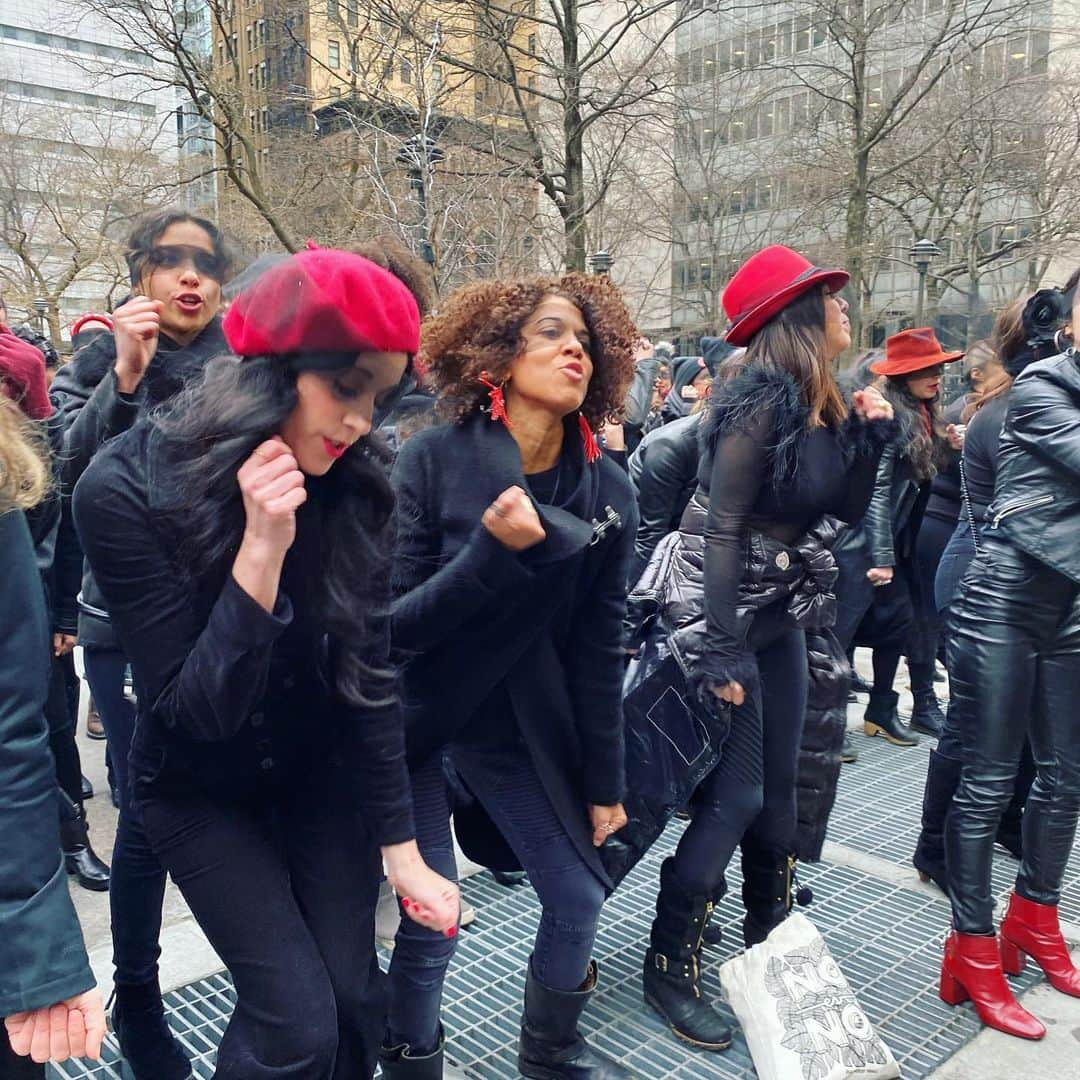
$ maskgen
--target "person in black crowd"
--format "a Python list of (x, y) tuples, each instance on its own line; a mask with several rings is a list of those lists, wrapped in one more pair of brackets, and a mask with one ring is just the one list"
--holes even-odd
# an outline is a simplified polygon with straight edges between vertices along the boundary
[[(1000, 361), (990, 369), (994, 372), (967, 401), (959, 420), (966, 428), (960, 471), (961, 516), (940, 560), (936, 574), (935, 599), (944, 629), (948, 626), (947, 616), (963, 576), (981, 544), (987, 506), (992, 502), (997, 470), (998, 446), (1014, 378), (1033, 360), (1022, 318), (1025, 300), (1019, 300), (1005, 309), (996, 320), (990, 346)], [(930, 752), (922, 811), (922, 826), (912, 860), (921, 878), (947, 890), (944, 843), (945, 819), (958, 783), (963, 760), (961, 733), (956, 722), (959, 714), (950, 707), (938, 745)], [(1029, 745), (1025, 747), (1012, 798), (999, 826), (996, 839), (1018, 859), (1022, 850), (1021, 814), (1035, 773)]]
[(959, 441), (948, 442), (941, 415), (940, 394), (943, 366), (960, 358), (962, 353), (945, 353), (931, 328), (904, 331), (887, 339), (885, 359), (874, 364), (870, 370), (887, 378), (882, 389), (901, 421), (901, 434), (882, 456), (873, 497), (862, 521), (843, 536), (835, 549), (839, 565), (837, 635), (847, 650), (859, 642), (873, 646), (874, 681), (864, 718), (864, 732), (869, 736), (881, 735), (894, 746), (916, 746), (919, 738), (901, 723), (897, 710), (898, 694), (892, 689), (901, 655), (907, 650), (914, 697), (926, 705), (934, 698), (935, 646), (915, 625), (913, 593), (920, 585), (913, 563), (915, 544), (930, 491), (930, 480), (959, 448)]
[[(1080, 998), (1080, 977), (1061, 933), (1057, 907), (1066, 864), (1072, 850), (1080, 807), (1080, 742), (1076, 704), (1080, 688), (1080, 546), (1076, 542), (1080, 513), (1080, 358), (1073, 343), (1080, 322), (1079, 269), (1055, 299), (1068, 318), (1055, 340), (1068, 346), (1060, 355), (1030, 364), (1013, 383), (1000, 438), (994, 494), (980, 538), (980, 550), (964, 577), (950, 613), (949, 656), (952, 696), (964, 752), (960, 782), (946, 821), (947, 880), (953, 919), (942, 962), (941, 998), (952, 1005), (971, 998), (984, 1024), (1020, 1037), (1038, 1040), (1046, 1028), (1015, 1000), (1002, 972), (1020, 973), (1026, 955), (1036, 960), (1055, 989)], [(1014, 891), (996, 937), (991, 876), (992, 850), (1000, 819), (1010, 800), (1025, 738), (1030, 738), (1037, 772), (1023, 811), (1023, 853)]]
[(661, 411), (662, 422), (666, 424), (691, 414), (700, 401), (707, 396), (713, 375), (702, 356), (677, 357), (672, 363), (672, 386), (664, 401)]
[[(588, 1046), (576, 1026), (599, 980), (592, 950), (600, 912), (611, 882), (597, 848), (625, 823), (621, 628), (636, 521), (633, 494), (623, 469), (602, 454), (593, 432), (621, 409), (633, 371), (636, 330), (615, 287), (606, 278), (575, 275), (477, 283), (459, 289), (424, 328), (427, 381), (450, 423), (421, 432), (403, 446), (393, 471), (400, 518), (392, 616), (394, 646), (403, 656), (414, 797), (421, 852), (446, 877), (455, 874), (443, 750), (473, 801), (454, 807), (457, 836), (469, 858), (500, 870), (525, 869), (544, 909), (527, 975), (518, 1064), (525, 1077), (613, 1080), (630, 1074)], [(387, 1078), (442, 1075), (441, 990), (454, 942), (403, 921), (391, 962), (389, 1025), (381, 1063)]]
[[(140, 415), (164, 403), (200, 375), (208, 359), (227, 349), (218, 315), (221, 283), (227, 276), (229, 260), (223, 239), (214, 224), (183, 211), (163, 211), (138, 221), (128, 241), (127, 258), (133, 296), (112, 314), (113, 332), (96, 331), (55, 378), (51, 391), (64, 430), (62, 479), (69, 494), (97, 452), (112, 438), (129, 429)], [(78, 640), (82, 647), (86, 677), (107, 733), (109, 763), (121, 804), (113, 855), (110, 891), (115, 972), (115, 1005), (112, 1016), (123, 1056), (139, 1080), (182, 1080), (191, 1073), (188, 1059), (166, 1024), (157, 978), (157, 967), (165, 872), (130, 810), (129, 755), (135, 724), (135, 709), (123, 691), (128, 658), (121, 649), (93, 568), (87, 565), (79, 599)]]
[(0, 1075), (7, 1080), (45, 1080), (44, 1062), (72, 1056), (98, 1058), (106, 1024), (100, 991), (96, 990), (76, 914), (71, 901), (56, 840), (55, 809), (56, 774), (48, 747), (43, 711), (47, 693), (49, 629), (33, 541), (25, 516), (47, 500), (50, 485), (47, 442), (6, 395), (0, 395), (0, 549), (4, 554), (4, 573), (0, 575), (0, 791), (3, 797), (3, 815), (0, 819), (0, 980)]
[[(869, 501), (882, 447), (891, 434), (891, 407), (876, 390), (858, 391), (850, 414), (831, 371), (834, 360), (851, 344), (847, 305), (839, 293), (849, 280), (846, 271), (821, 269), (779, 244), (756, 253), (740, 268), (722, 294), (731, 323), (726, 339), (747, 349), (738, 373), (718, 383), (701, 431), (700, 486), (683, 520), (683, 536), (704, 546), (704, 608), (706, 632), (693, 669), (698, 695), (706, 709), (730, 711), (730, 729), (717, 766), (699, 788), (695, 811), (673, 857), (663, 862), (650, 946), (644, 961), (644, 996), (681, 1038), (704, 1049), (721, 1050), (730, 1045), (731, 1031), (706, 1000), (699, 982), (701, 945), (716, 900), (722, 894), (724, 872), (737, 845), (742, 845), (746, 946), (761, 942), (788, 914), (796, 827), (796, 773), (808, 688), (807, 634), (788, 616), (788, 595), (747, 618), (739, 612), (752, 536), (784, 547), (775, 566), (808, 575), (798, 547), (828, 514), (856, 522)], [(833, 574), (836, 568), (827, 550), (819, 551)]]
[[(440, 933), (457, 927), (457, 888), (426, 867), (417, 850), (386, 609), (392, 495), (379, 445), (368, 439), (374, 411), (404, 380), (419, 343), (419, 308), (407, 281), (360, 255), (314, 248), (275, 265), (233, 303), (223, 324), (233, 355), (208, 364), (204, 378), (169, 407), (108, 444), (88, 467), (73, 496), (78, 529), (139, 690), (139, 714), (131, 754), (133, 806), (152, 845), (234, 979), (238, 1000), (218, 1051), (216, 1076), (236, 1080), (290, 1076), (342, 1080), (373, 1076), (385, 1009), (373, 938), (382, 860), (411, 917)], [(425, 271), (416, 261), (399, 272), (419, 278)]]

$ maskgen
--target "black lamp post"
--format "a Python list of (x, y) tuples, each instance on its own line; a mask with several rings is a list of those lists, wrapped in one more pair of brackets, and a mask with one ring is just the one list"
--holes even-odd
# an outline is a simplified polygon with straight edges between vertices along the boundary
[(598, 250), (589, 257), (589, 261), (592, 272), (596, 275), (607, 275), (610, 271), (614, 262), (614, 258), (610, 253), (605, 250)]
[(39, 332), (44, 336), (48, 336), (46, 332), (46, 318), (49, 308), (49, 303), (47, 299), (38, 297), (33, 300), (32, 305), (38, 320), (39, 328)]
[(918, 273), (918, 285), (917, 300), (915, 312), (915, 322), (918, 327), (922, 324), (925, 301), (926, 281), (929, 267), (932, 261), (943, 254), (942, 250), (931, 240), (925, 238), (915, 242), (911, 249), (910, 254)]
[(432, 137), (424, 135), (414, 135), (403, 144), (395, 156), (395, 161), (406, 168), (410, 185), (416, 193), (418, 208), (418, 222), (421, 256), (432, 267), (435, 262), (435, 255), (429, 232), (429, 223), (427, 203), (427, 172), (437, 162), (444, 161), (447, 156)]

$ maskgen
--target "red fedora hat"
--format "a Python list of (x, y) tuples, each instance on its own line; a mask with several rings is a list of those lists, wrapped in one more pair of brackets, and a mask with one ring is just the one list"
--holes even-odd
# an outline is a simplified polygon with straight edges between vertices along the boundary
[(886, 339), (886, 357), (871, 366), (871, 371), (880, 375), (902, 375), (962, 359), (963, 351), (944, 353), (932, 327), (905, 330)]
[(736, 272), (723, 292), (722, 303), (730, 323), (724, 339), (732, 345), (745, 346), (759, 329), (787, 305), (806, 292), (818, 286), (828, 285), (833, 291), (840, 291), (847, 283), (850, 276), (845, 270), (818, 268), (797, 252), (783, 245), (772, 245), (754, 254)]

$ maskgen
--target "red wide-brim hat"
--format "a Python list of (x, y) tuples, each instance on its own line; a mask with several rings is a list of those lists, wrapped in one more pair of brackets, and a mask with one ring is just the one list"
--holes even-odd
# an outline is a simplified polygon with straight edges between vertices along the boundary
[(911, 373), (962, 359), (964, 351), (945, 353), (942, 348), (932, 327), (905, 330), (886, 339), (886, 357), (871, 366), (870, 370), (877, 375), (896, 376)]
[(848, 283), (850, 276), (845, 270), (819, 268), (797, 252), (783, 245), (772, 245), (754, 254), (739, 268), (726, 287), (721, 301), (730, 322), (724, 339), (734, 346), (746, 346), (754, 335), (770, 320), (795, 299), (814, 288), (827, 285), (835, 293)]

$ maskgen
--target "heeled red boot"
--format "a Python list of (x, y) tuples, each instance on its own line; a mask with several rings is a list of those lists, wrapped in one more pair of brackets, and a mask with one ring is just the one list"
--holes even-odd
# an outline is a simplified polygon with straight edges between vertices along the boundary
[(1025, 955), (1033, 958), (1045, 973), (1050, 984), (1059, 991), (1080, 998), (1080, 973), (1074, 965), (1060, 929), (1057, 906), (1037, 903), (1014, 893), (1011, 897), (1007, 913), (1001, 925), (1001, 953), (1004, 970), (1010, 974), (1019, 974), (1024, 970)]
[(1047, 1032), (1042, 1023), (1017, 1002), (1004, 977), (997, 938), (993, 936), (963, 935), (951, 930), (946, 941), (941, 971), (940, 996), (945, 1003), (954, 1006), (971, 999), (981, 1021), (987, 1026), (1011, 1035), (1033, 1040), (1042, 1039)]

